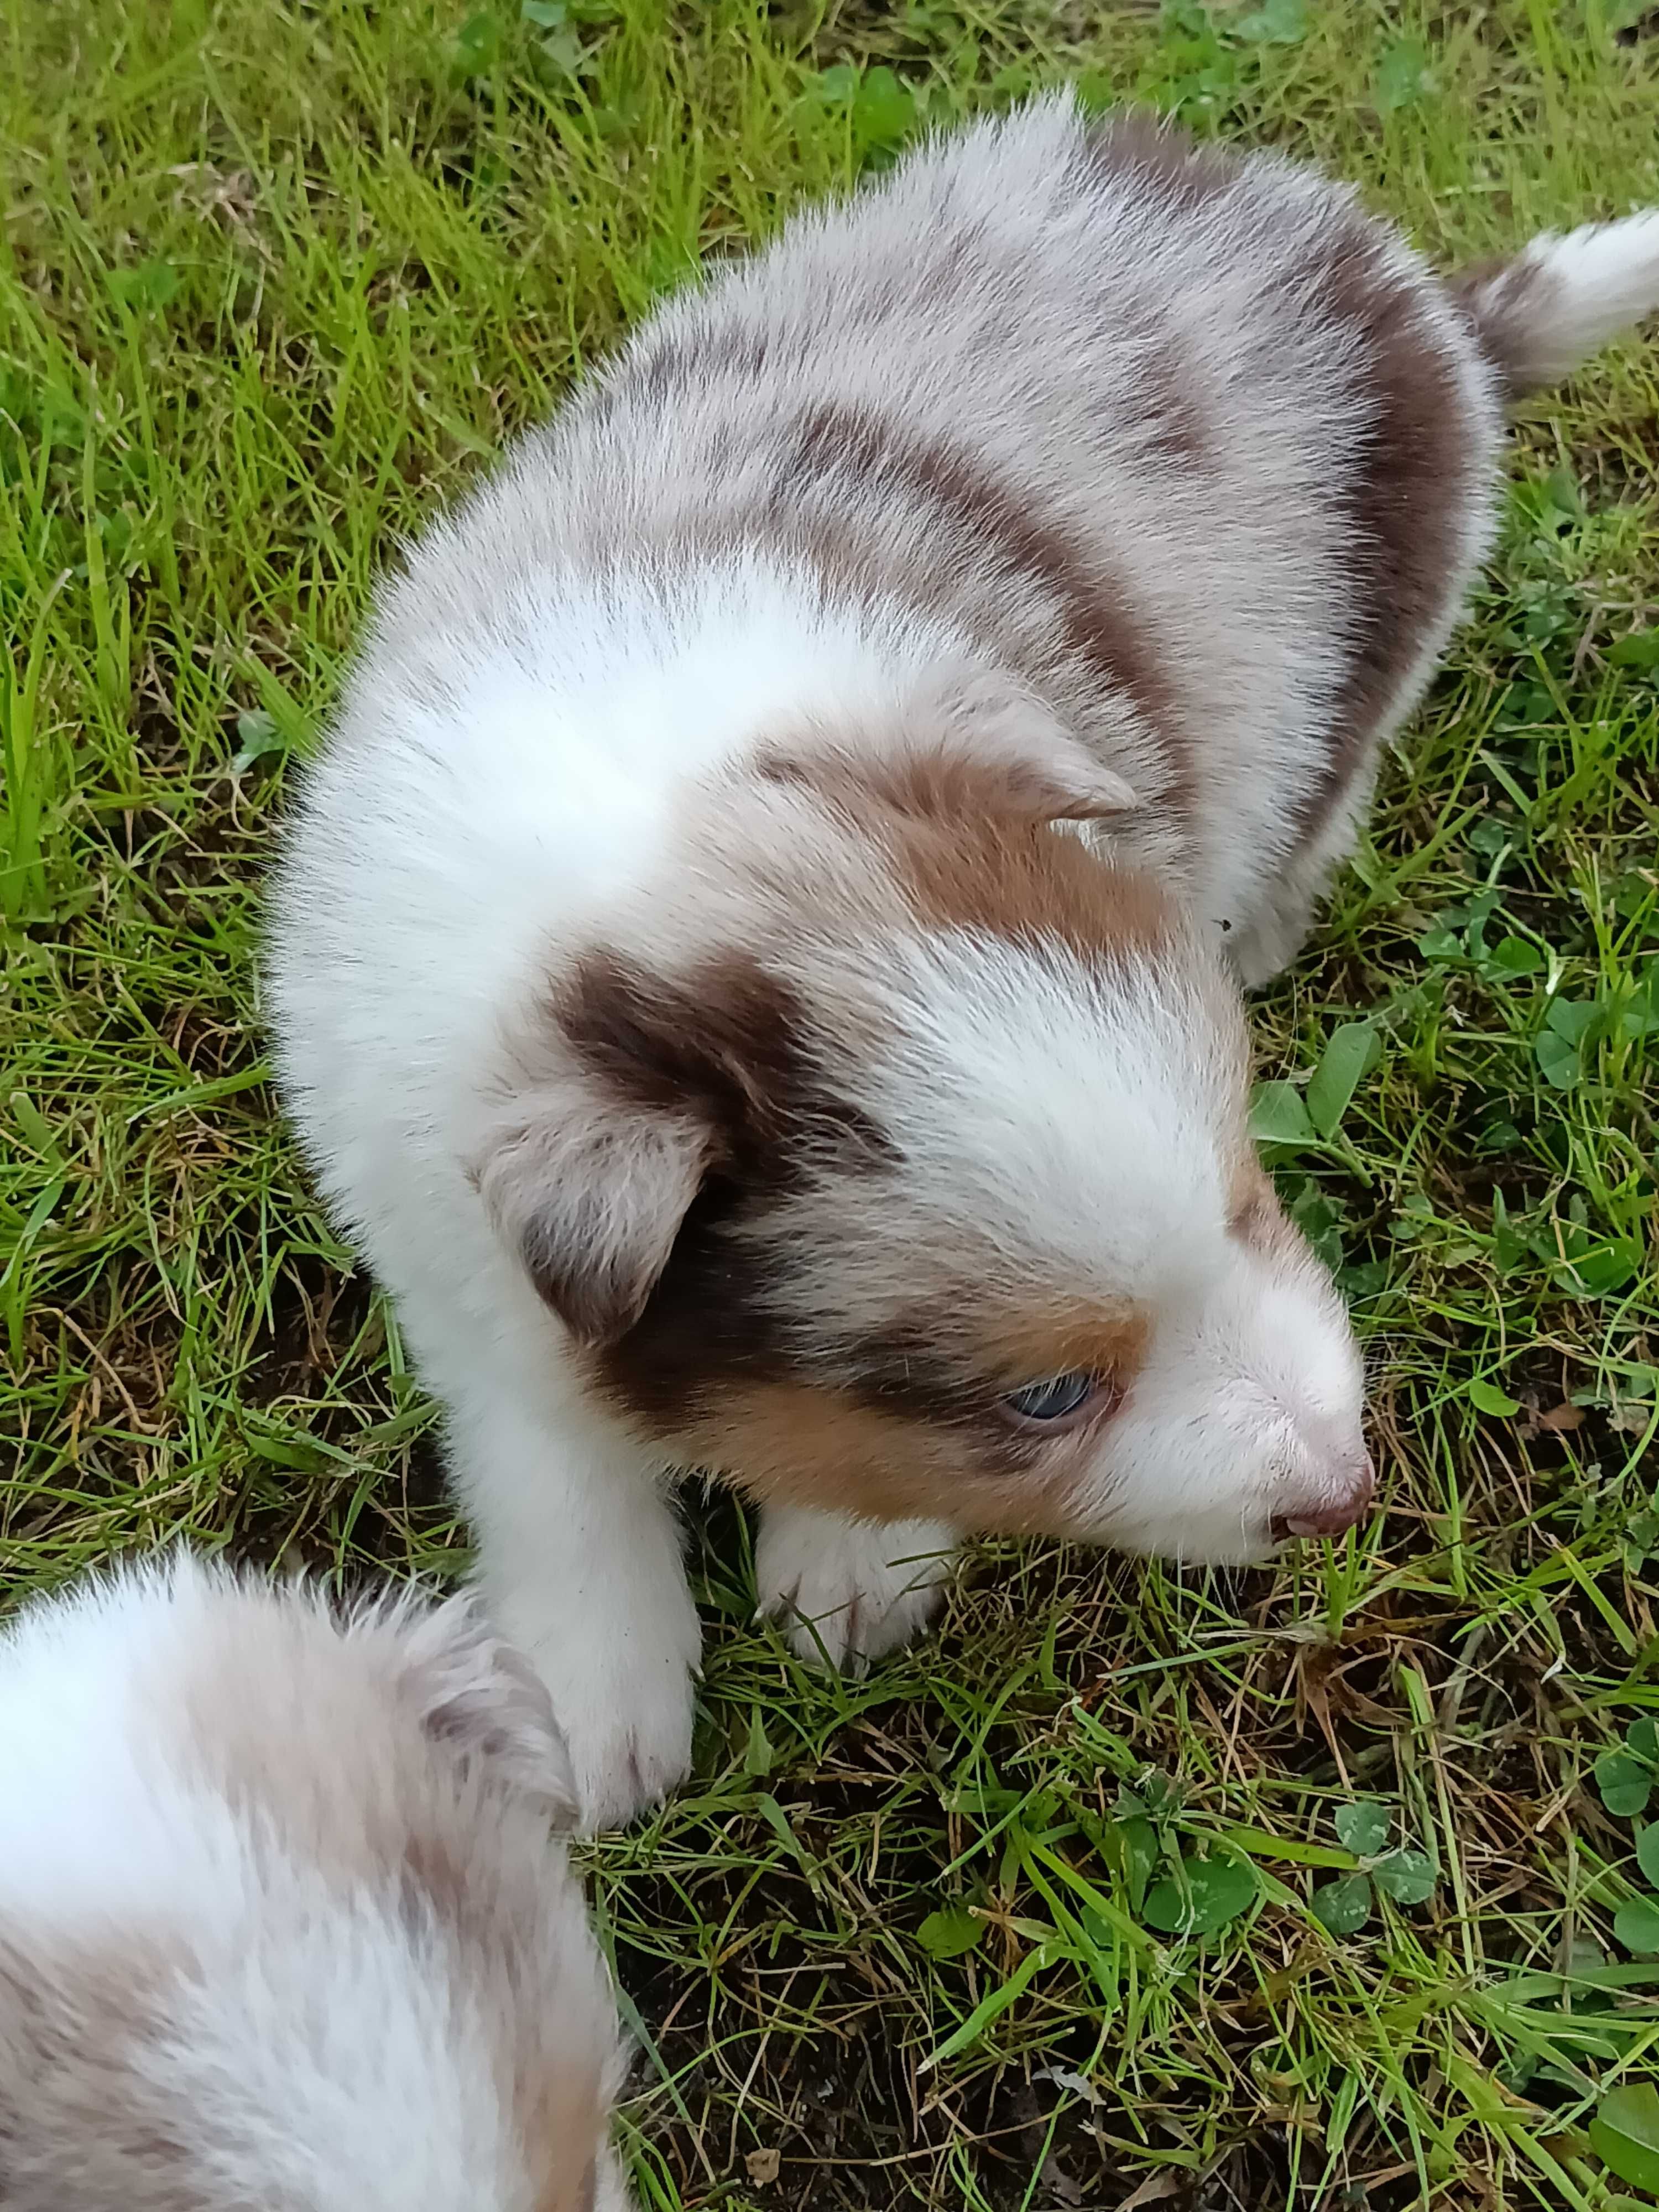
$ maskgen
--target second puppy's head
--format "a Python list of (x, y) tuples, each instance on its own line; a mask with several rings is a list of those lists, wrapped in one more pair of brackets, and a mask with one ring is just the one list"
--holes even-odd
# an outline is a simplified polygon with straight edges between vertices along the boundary
[(1370, 1502), (1359, 1361), (1331, 1280), (1278, 1206), (1246, 1134), (1249, 1053), (1237, 988), (1152, 873), (1099, 859), (1074, 825), (1122, 810), (1130, 795), (1055, 730), (1013, 750), (982, 726), (857, 750), (811, 736), (758, 754), (743, 777), (692, 795), (636, 908), (551, 975), (491, 1085), (475, 1172), (499, 1229), (580, 1346), (591, 1386), (672, 1459), (720, 1469), (752, 1492), (884, 1519), (939, 1516), (969, 1530), (1073, 1534), (1191, 1560), (1242, 1561), (1290, 1533), (1334, 1532)]

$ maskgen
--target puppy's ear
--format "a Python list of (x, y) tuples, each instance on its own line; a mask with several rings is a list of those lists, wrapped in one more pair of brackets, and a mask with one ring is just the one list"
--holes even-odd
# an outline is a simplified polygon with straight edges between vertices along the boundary
[(413, 1620), (404, 1630), (401, 1682), (428, 1735), (461, 1760), (478, 1762), (514, 1793), (536, 1801), (559, 1829), (575, 1826), (578, 1798), (568, 1750), (545, 1687), (525, 1656), (493, 1631), (476, 1598), (462, 1595)]
[(906, 719), (918, 759), (929, 753), (943, 766), (955, 760), (974, 769), (977, 805), (1009, 818), (1043, 821), (1103, 819), (1129, 812), (1139, 804), (1136, 794), (1125, 779), (1097, 761), (1044, 702), (1011, 676), (966, 668), (931, 680), (916, 696)]
[(667, 1262), (676, 1237), (705, 1174), (713, 1144), (712, 1132), (684, 1108), (635, 1106), (575, 1072), (518, 1093), (498, 1136), (477, 1169), (478, 1187), (500, 1234), (521, 1258), (538, 1293), (585, 1345), (614, 1343), (633, 1326)]
[[(668, 1262), (689, 1210), (711, 1175), (738, 1181), (798, 1123), (816, 1066), (805, 1014), (795, 994), (752, 955), (735, 948), (708, 955), (678, 971), (657, 970), (611, 947), (588, 951), (550, 993), (520, 1055), (520, 1079), (506, 1091), (495, 1138), (475, 1165), (476, 1180), (500, 1231), (521, 1258), (539, 1293), (586, 1345), (613, 1345), (635, 1324)], [(817, 1086), (812, 1122), (819, 1142), (856, 1122)]]

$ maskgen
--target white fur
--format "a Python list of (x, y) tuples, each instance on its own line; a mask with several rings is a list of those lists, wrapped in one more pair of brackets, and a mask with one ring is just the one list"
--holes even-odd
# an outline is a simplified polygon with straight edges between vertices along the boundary
[(526, 1352), (516, 1374), (503, 1355), (507, 1346), (471, 1329), (426, 1369), (451, 1400), (451, 1442), (480, 1543), (484, 1591), (506, 1632), (581, 1722), (569, 1729), (582, 1826), (597, 1830), (620, 1824), (676, 1786), (689, 1767), (700, 1629), (683, 1567), (679, 1528), (659, 1460), (580, 1400), (560, 1406), (545, 1375), (546, 1310), (535, 1300), (524, 1319)]
[[(278, 2203), (288, 2212), (574, 2212), (588, 2162), (613, 2165), (599, 2132), (550, 2153), (520, 2129), (514, 2084), (569, 2073), (600, 2123), (618, 2049), (609, 1993), (550, 1814), (571, 1809), (570, 1770), (539, 1698), (466, 1610), (385, 1603), (341, 1624), (313, 1591), (266, 1589), (179, 1557), (167, 1565), (126, 1571), (26, 1612), (0, 1643), (0, 2170), (13, 2212), (208, 2212)], [(465, 1869), (476, 1922), (455, 1919), (442, 1880), (423, 1904), (421, 1850)]]
[[(890, 1140), (885, 1179), (820, 1160), (752, 1230), (769, 1322), (852, 1389), (864, 1341), (921, 1301), (951, 1340), (949, 1294), (1040, 1316), (1057, 1302), (1133, 1303), (1152, 1331), (1146, 1363), (1109, 1433), (1068, 1461), (1076, 1530), (1192, 1558), (1247, 1557), (1288, 1519), (1366, 1494), (1358, 1359), (1331, 1284), (1288, 1228), (1244, 1250), (1229, 1224), (1247, 1081), (1242, 1026), (1206, 934), (1251, 983), (1285, 963), (1358, 827), (1382, 744), (1419, 697), (1492, 534), (1501, 366), (1486, 346), (1479, 289), (1457, 299), (1345, 189), (1272, 156), (1238, 160), (1194, 189), (1099, 152), (1079, 112), (1057, 97), (939, 142), (852, 201), (806, 213), (766, 252), (661, 309), (606, 373), (427, 538), (390, 586), (301, 808), (279, 884), (271, 984), (286, 1092), (328, 1199), (391, 1291), (425, 1379), (448, 1408), (450, 1452), (494, 1607), (546, 1677), (569, 1734), (585, 1818), (621, 1820), (685, 1771), (698, 1639), (668, 1486), (674, 1461), (720, 1425), (672, 1433), (596, 1385), (587, 1348), (538, 1295), (526, 1262), (544, 1196), (606, 1279), (648, 1294), (720, 1133), (605, 1090), (561, 1039), (550, 996), (594, 947), (673, 979), (738, 951), (807, 1011), (817, 1077)], [(1073, 805), (1105, 864), (1152, 872), (1195, 927), (1166, 960), (1089, 967), (1021, 938), (919, 922), (870, 824), (766, 776), (765, 749), (828, 744), (866, 769), (929, 739), (1040, 779), (1093, 784)], [(1462, 473), (1442, 488), (1449, 533), (1363, 728), (1341, 722), (1362, 641), (1392, 630), (1356, 549), (1355, 499), (1388, 424), (1359, 325), (1320, 289), (1332, 241), (1442, 383)], [(810, 1503), (762, 1514), (762, 1600), (842, 1622), (830, 1649), (874, 1650), (924, 1616), (935, 1580), (896, 1591), (888, 1538)], [(1656, 232), (1653, 217), (1534, 248), (1556, 290), (1539, 357), (1590, 342), (1645, 301)], [(1152, 686), (1105, 677), (1079, 608)]]
[(944, 1523), (922, 1522), (873, 1524), (810, 1509), (781, 1507), (766, 1514), (757, 1551), (756, 1571), (762, 1612), (789, 1616), (797, 1648), (839, 1668), (857, 1667), (908, 1643), (932, 1615), (957, 1541), (957, 1533)]
[(1094, 1504), (1079, 1500), (1077, 1529), (1135, 1552), (1212, 1563), (1246, 1563), (1263, 1553), (1262, 1501), (1317, 1497), (1360, 1476), (1365, 1460), (1357, 1415), (1363, 1389), (1363, 1371), (1338, 1300), (1322, 1268), (1236, 1249), (1207, 1277), (1201, 1297), (1170, 1300), (1152, 1358), (1112, 1429), (1110, 1456), (1103, 1460)]

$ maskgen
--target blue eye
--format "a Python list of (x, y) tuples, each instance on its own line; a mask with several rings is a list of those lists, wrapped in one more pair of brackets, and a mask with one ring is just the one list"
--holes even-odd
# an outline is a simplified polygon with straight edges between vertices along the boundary
[(1078, 1411), (1093, 1395), (1097, 1388), (1097, 1376), (1086, 1371), (1076, 1370), (1035, 1382), (1006, 1396), (1003, 1402), (1012, 1411), (1027, 1420), (1048, 1423), (1061, 1419)]

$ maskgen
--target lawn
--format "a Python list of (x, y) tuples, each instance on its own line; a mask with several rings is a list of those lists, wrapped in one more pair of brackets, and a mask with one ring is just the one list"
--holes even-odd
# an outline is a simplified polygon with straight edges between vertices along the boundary
[[(660, 1817), (591, 1851), (596, 1903), (641, 2050), (624, 2119), (643, 2206), (751, 2212), (1092, 2208), (1608, 2207), (1659, 2192), (1659, 1828), (1642, 1830), (1659, 1750), (1659, 1364), (1655, 1094), (1644, 1057), (1659, 1029), (1659, 353), (1628, 345), (1525, 416), (1502, 549), (1435, 691), (1387, 770), (1374, 830), (1311, 951), (1260, 1006), (1259, 1131), (1297, 1216), (1337, 1265), (1369, 1349), (1382, 1509), (1356, 1536), (1224, 1578), (1040, 1547), (989, 1547), (969, 1561), (940, 1636), (856, 1684), (820, 1679), (751, 1620), (744, 1527), (728, 1502), (691, 1503), (710, 1639), (695, 1780)], [(1323, 159), (1449, 259), (1659, 197), (1659, 21), (1582, 0), (1412, 12), (1285, 0), (1224, 9), (929, 0), (894, 6), (635, 0), (9, 2), (0, 87), (0, 611), (12, 652), (0, 678), (0, 1567), (6, 1604), (98, 1559), (187, 1535), (261, 1557), (454, 1577), (467, 1558), (393, 1321), (319, 1216), (269, 1088), (256, 963), (261, 879), (291, 770), (324, 718), (379, 564), (663, 292), (939, 119), (1073, 75), (1091, 100), (1146, 97), (1201, 131)]]

